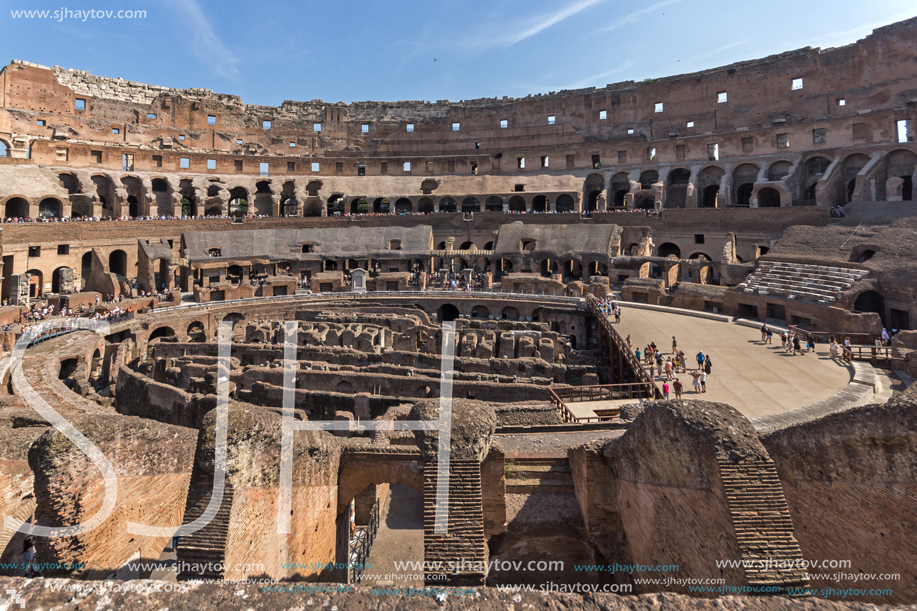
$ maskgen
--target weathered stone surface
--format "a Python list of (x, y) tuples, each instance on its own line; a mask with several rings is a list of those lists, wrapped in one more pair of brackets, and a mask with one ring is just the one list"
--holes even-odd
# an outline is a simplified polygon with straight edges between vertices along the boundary
[[(452, 459), (483, 461), (490, 449), (497, 422), (493, 409), (485, 402), (463, 399), (453, 399), (452, 404), (450, 449)], [(410, 420), (438, 420), (440, 413), (440, 399), (428, 399), (416, 402), (410, 412)], [(420, 447), (425, 461), (435, 460), (438, 453), (438, 431), (414, 431), (415, 436)]]

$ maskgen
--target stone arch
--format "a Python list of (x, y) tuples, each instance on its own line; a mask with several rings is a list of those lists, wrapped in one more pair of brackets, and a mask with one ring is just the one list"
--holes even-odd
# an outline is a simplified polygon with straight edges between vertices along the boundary
[(770, 164), (767, 175), (769, 181), (781, 181), (789, 174), (793, 164), (787, 160), (779, 160)]
[(503, 198), (496, 196), (491, 196), (486, 199), (485, 204), (485, 210), (488, 211), (499, 212), (503, 211)]
[(476, 197), (470, 196), (465, 198), (462, 202), (461, 207), (462, 212), (481, 212), (481, 207), (480, 202)]
[(867, 313), (874, 313), (878, 314), (884, 327), (886, 325), (885, 320), (885, 305), (884, 296), (877, 291), (870, 289), (861, 292), (857, 295), (853, 303), (852, 309), (854, 312)]
[(422, 198), (418, 203), (418, 211), (423, 214), (430, 214), (435, 212), (435, 208), (433, 200), (429, 198)]
[(6, 158), (11, 156), (11, 147), (7, 141), (3, 139), (0, 139), (0, 157)]
[(532, 212), (547, 212), (549, 206), (547, 197), (543, 195), (538, 195), (533, 198), (532, 203)]
[(411, 201), (407, 198), (399, 198), (395, 203), (395, 213), (400, 214), (408, 214), (412, 212), (413, 208)]
[(657, 182), (659, 178), (659, 174), (657, 170), (646, 170), (641, 173), (639, 181), (641, 189), (648, 190), (652, 189), (652, 186)]
[(198, 321), (193, 321), (188, 325), (186, 334), (191, 342), (204, 342), (207, 340), (207, 336), (205, 328), (202, 322)]
[(353, 386), (350, 382), (346, 380), (342, 380), (337, 384), (335, 388), (335, 392), (345, 394), (354, 394)]
[(43, 283), (43, 272), (38, 269), (31, 269), (26, 272), (26, 274), (29, 278), (29, 298), (38, 298), (42, 296), (44, 284)]
[(624, 172), (619, 172), (612, 177), (611, 185), (609, 195), (609, 200), (612, 201), (615, 208), (623, 208), (625, 204), (625, 195), (630, 191), (631, 187), (628, 174)]
[(457, 212), (457, 203), (453, 198), (449, 197), (443, 197), (439, 202), (439, 212)]
[(519, 320), (520, 316), (520, 312), (516, 307), (512, 306), (505, 306), (502, 310), (500, 315), (502, 319), (511, 320)]
[(508, 205), (509, 211), (522, 212), (526, 211), (526, 204), (525, 199), (521, 196), (516, 195), (510, 198)]
[(228, 208), (230, 216), (241, 217), (245, 216), (251, 211), (248, 192), (244, 187), (238, 186), (230, 189), (229, 194), (230, 198)]
[(120, 214), (120, 206), (116, 209), (115, 205), (119, 200), (112, 180), (109, 176), (102, 174), (93, 174), (90, 179), (95, 186), (102, 209), (101, 212), (102, 216), (114, 217)]
[(364, 455), (343, 462), (338, 479), (338, 503), (337, 508), (338, 514), (342, 513), (356, 496), (368, 487), (387, 483), (404, 485), (424, 494), (424, 482), (422, 464), (419, 454), (411, 460), (404, 456), (387, 454), (373, 455)]
[(437, 320), (440, 322), (444, 322), (453, 321), (459, 317), (460, 313), (457, 307), (450, 303), (446, 303), (437, 308)]
[(63, 210), (63, 204), (59, 199), (52, 197), (48, 197), (41, 200), (39, 204), (39, 208), (38, 212), (39, 218), (61, 218)]
[(151, 178), (151, 192), (169, 192), (169, 185), (168, 181), (164, 178), (159, 177), (157, 178)]
[(781, 207), (781, 202), (780, 194), (774, 187), (762, 187), (757, 193), (758, 207)]
[(756, 164), (750, 163), (742, 163), (737, 166), (733, 172), (733, 200), (737, 206), (746, 207), (750, 207), (750, 200), (760, 169)]
[(715, 165), (708, 165), (699, 172), (698, 177), (698, 187), (701, 198), (699, 202), (699, 207), (711, 208), (717, 206), (720, 186), (723, 176), (725, 176), (725, 171), (721, 166)]
[(885, 158), (886, 176), (889, 178), (900, 178), (902, 181), (900, 193), (892, 194), (899, 197), (904, 201), (914, 201), (914, 186), (913, 181), (915, 173), (917, 173), (917, 153), (907, 149), (897, 149), (888, 153)]
[[(383, 197), (375, 199), (373, 203), (373, 213), (382, 214), (387, 214), (391, 212), (391, 207), (390, 203), (388, 199)], [(351, 211), (353, 214), (353, 204), (352, 202)]]
[(159, 327), (158, 327), (150, 333), (148, 343), (152, 343), (155, 339), (156, 340), (166, 337), (175, 337), (176, 334), (173, 328), (169, 326), (164, 325)]
[(599, 197), (605, 188), (605, 179), (603, 175), (599, 173), (592, 173), (585, 180), (583, 192), (583, 198), (586, 203), (586, 211), (598, 211), (598, 201)]
[(575, 203), (574, 199), (571, 195), (567, 194), (561, 194), (556, 201), (555, 208), (557, 212), (573, 212), (575, 209)]
[(55, 269), (52, 274), (52, 287), (51, 292), (55, 294), (60, 294), (61, 292), (62, 279), (65, 270), (70, 270), (70, 268), (66, 266), (62, 266)]
[(844, 183), (846, 191), (846, 202), (853, 201), (855, 194), (857, 174), (869, 163), (870, 159), (867, 155), (860, 153), (854, 153), (846, 156), (842, 163), (842, 171)]
[(323, 205), (320, 199), (314, 197), (309, 199), (308, 198), (304, 204), (303, 211), (303, 217), (321, 217), (322, 213)]
[(127, 255), (125, 251), (120, 249), (112, 251), (109, 255), (109, 268), (110, 272), (123, 277), (127, 278)]
[(638, 209), (653, 210), (655, 207), (655, 193), (650, 190), (639, 190), (634, 196), (634, 203), (633, 205), (634, 209)]
[(75, 174), (67, 172), (63, 172), (57, 175), (64, 189), (65, 188), (70, 195), (82, 193), (82, 186), (79, 180)]
[(7, 218), (26, 218), (30, 217), (30, 211), (31, 203), (27, 198), (19, 196), (12, 196), (7, 199), (4, 205), (4, 216)]
[(490, 309), (483, 305), (476, 305), (472, 307), (471, 314), (471, 318), (489, 318), (490, 314)]
[(686, 168), (676, 168), (670, 171), (667, 181), (668, 182), (665, 197), (665, 208), (682, 208), (686, 207), (688, 186), (690, 181), (691, 171)]
[(681, 257), (680, 249), (675, 243), (667, 242), (660, 245), (657, 250), (657, 256), (662, 257), (668, 257), (673, 255), (677, 258)]

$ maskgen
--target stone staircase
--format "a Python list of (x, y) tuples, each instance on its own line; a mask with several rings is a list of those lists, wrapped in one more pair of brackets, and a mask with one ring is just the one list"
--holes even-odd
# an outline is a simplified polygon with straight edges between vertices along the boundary
[(745, 281), (736, 287), (738, 291), (763, 295), (773, 295), (789, 299), (805, 300), (828, 304), (836, 300), (840, 294), (868, 274), (867, 270), (831, 267), (806, 264), (769, 261), (759, 261), (758, 266), (754, 272), (747, 277)]
[[(225, 548), (227, 540), (233, 499), (233, 488), (227, 476), (224, 480), (224, 488), (221, 505), (213, 518), (203, 529), (189, 535), (181, 536), (177, 550), (177, 566), (184, 568), (195, 565), (201, 569), (199, 572), (179, 572), (177, 580), (208, 579), (223, 579), (223, 572), (213, 569), (218, 564), (223, 567), (225, 558)], [(188, 524), (203, 515), (209, 504), (213, 486), (213, 476), (203, 471), (196, 460), (187, 497), (183, 524)]]
[[(781, 484), (774, 463), (770, 461), (747, 461), (737, 464), (727, 461), (719, 461), (719, 467), (730, 512), (743, 560), (750, 563), (744, 569), (749, 586), (774, 585), (785, 587), (807, 587), (806, 570), (797, 564), (804, 558), (793, 532), (793, 526)], [(761, 560), (765, 566), (756, 566)]]
[(567, 458), (532, 457), (510, 459), (506, 459), (506, 494), (557, 493), (574, 493), (574, 486), (570, 466)]
[[(448, 534), (435, 534), (436, 491), (437, 487), (437, 464), (434, 460), (425, 464), (424, 471), (424, 543), (425, 579), (426, 585), (447, 586), (484, 586), (488, 553), (484, 530), (483, 505), (480, 463), (475, 460), (451, 460), (450, 465), (449, 490)], [(452, 567), (443, 571), (430, 570), (428, 566), (438, 562), (444, 567)]]

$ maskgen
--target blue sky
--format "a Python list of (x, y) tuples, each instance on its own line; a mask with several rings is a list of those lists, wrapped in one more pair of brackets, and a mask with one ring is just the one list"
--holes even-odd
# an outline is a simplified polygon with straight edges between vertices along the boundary
[[(278, 105), (285, 99), (339, 101), (454, 100), (525, 95), (691, 72), (807, 46), (828, 47), (851, 43), (883, 25), (917, 15), (913, 0), (890, 0), (817, 2), (777, 0), (764, 4), (745, 1), (681, 0), (400, 0), (393, 2), (345, 0), (282, 2), (275, 0), (164, 0), (158, 1), (60, 0), (56, 3), (0, 0), (0, 63), (15, 59), (84, 70), (100, 75), (172, 87), (201, 87), (242, 96), (244, 103)], [(146, 10), (145, 19), (82, 18), (12, 18), (11, 10)]]

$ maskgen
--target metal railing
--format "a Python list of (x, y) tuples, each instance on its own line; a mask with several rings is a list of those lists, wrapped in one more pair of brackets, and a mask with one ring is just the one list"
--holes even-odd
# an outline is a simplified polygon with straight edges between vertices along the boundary
[(378, 530), (380, 515), (380, 502), (377, 498), (370, 513), (369, 522), (365, 529), (362, 537), (355, 539), (351, 542), (349, 560), (353, 568), (352, 577), (352, 583), (360, 583), (362, 578), (373, 543)]
[(558, 387), (552, 389), (559, 399), (566, 403), (636, 399), (654, 399), (654, 394), (645, 383), (626, 383), (623, 384)]
[(806, 329), (805, 326), (795, 325), (788, 325), (788, 331), (798, 333), (804, 338), (808, 335), (813, 337), (817, 343), (830, 343), (830, 338), (834, 337), (837, 342), (841, 344), (845, 338), (849, 338), (853, 344), (858, 344), (868, 346), (876, 339), (876, 334), (856, 333), (843, 333), (820, 331), (814, 331)]
[[(651, 398), (662, 398), (662, 393), (626, 343), (612, 326), (592, 295), (587, 295), (586, 298), (589, 309), (596, 318), (609, 341), (623, 357), (634, 372), (638, 382), (652, 390), (648, 393)], [(613, 359), (614, 355), (609, 353), (609, 360)]]

